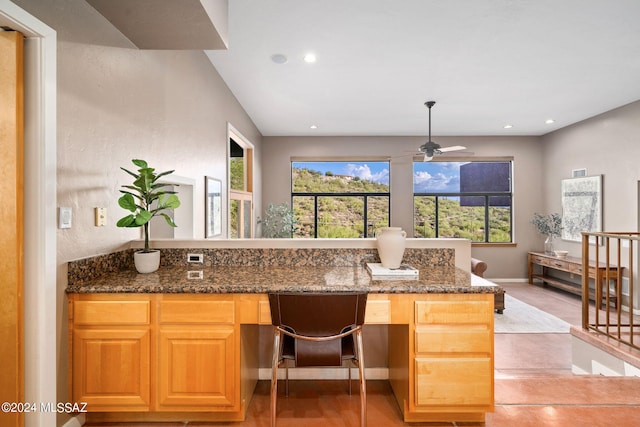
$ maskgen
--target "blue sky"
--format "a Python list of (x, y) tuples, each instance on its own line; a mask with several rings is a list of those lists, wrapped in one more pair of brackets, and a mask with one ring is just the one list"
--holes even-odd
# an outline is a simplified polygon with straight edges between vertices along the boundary
[(459, 192), (460, 188), (460, 166), (467, 162), (415, 162), (413, 176), (414, 192)]
[[(415, 192), (458, 192), (460, 187), (459, 168), (462, 163), (458, 162), (414, 162), (413, 183)], [(294, 166), (301, 169), (305, 168), (323, 173), (330, 171), (335, 174), (357, 176), (363, 179), (383, 184), (389, 185), (389, 162), (293, 162)]]

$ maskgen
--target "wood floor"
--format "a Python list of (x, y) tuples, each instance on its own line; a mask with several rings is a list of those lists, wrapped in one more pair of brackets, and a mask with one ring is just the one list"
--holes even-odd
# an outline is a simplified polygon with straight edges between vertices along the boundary
[[(568, 333), (549, 334), (495, 334), (495, 412), (487, 414), (485, 423), (404, 423), (394, 397), (386, 381), (367, 381), (368, 412), (367, 421), (369, 427), (407, 426), (446, 426), (555, 427), (589, 426), (594, 427), (629, 427), (640, 426), (640, 377), (624, 377), (578, 376), (571, 374), (571, 339)], [(359, 397), (356, 391), (350, 398), (344, 381), (291, 381), (289, 397), (281, 396), (278, 401), (278, 427), (292, 427), (359, 426)], [(563, 292), (522, 283), (500, 283), (510, 295), (555, 315), (574, 325), (580, 325), (580, 298)], [(246, 421), (239, 423), (148, 423), (108, 424), (112, 426), (151, 427), (210, 426), (269, 427), (269, 383), (261, 380), (250, 404)], [(108, 426), (104, 424), (85, 424), (93, 427)]]

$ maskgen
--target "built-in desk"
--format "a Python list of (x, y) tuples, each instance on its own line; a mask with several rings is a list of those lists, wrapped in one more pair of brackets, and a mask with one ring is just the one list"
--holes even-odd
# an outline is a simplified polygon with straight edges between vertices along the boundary
[(366, 323), (388, 325), (389, 380), (405, 421), (483, 421), (486, 413), (494, 409), (494, 391), (493, 294), (501, 288), (454, 267), (420, 268), (420, 280), (372, 280), (364, 267), (208, 267), (195, 275), (185, 268), (175, 267), (144, 275), (129, 271), (110, 274), (88, 283), (69, 287), (70, 375), (71, 401), (88, 402), (88, 421), (199, 420), (204, 421), (243, 420), (258, 378), (258, 327), (271, 324), (267, 293), (280, 291), (321, 292), (368, 291)]
[[(529, 284), (533, 284), (533, 279), (538, 279), (550, 285), (578, 295), (582, 295), (582, 287), (581, 283), (576, 283), (553, 276), (549, 274), (549, 269), (567, 272), (571, 275), (582, 277), (584, 273), (583, 270), (583, 262), (581, 258), (568, 256), (562, 257), (536, 252), (530, 252), (528, 255), (528, 268)], [(596, 284), (594, 293), (590, 293), (590, 299), (595, 301), (609, 298), (610, 304), (616, 307), (618, 287), (618, 269), (617, 265), (604, 263), (600, 262), (596, 265), (595, 261), (589, 261), (588, 277), (593, 278)], [(609, 282), (616, 291), (607, 293)], [(541, 271), (537, 272), (535, 266), (539, 266)]]

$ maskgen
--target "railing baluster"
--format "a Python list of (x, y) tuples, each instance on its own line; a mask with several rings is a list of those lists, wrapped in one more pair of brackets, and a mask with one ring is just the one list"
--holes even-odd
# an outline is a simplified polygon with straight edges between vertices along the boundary
[[(582, 319), (583, 329), (596, 332), (635, 349), (640, 349), (635, 343), (634, 336), (635, 326), (634, 306), (635, 296), (635, 270), (634, 265), (639, 261), (634, 258), (640, 245), (640, 233), (636, 232), (596, 233), (586, 233), (582, 234), (582, 242), (583, 270), (588, 270), (592, 262), (595, 261), (595, 298), (593, 323), (591, 317), (591, 312), (589, 304), (589, 274), (583, 274), (582, 283), (583, 294), (582, 307)], [(623, 315), (623, 268), (627, 268), (628, 292), (626, 315)], [(598, 267), (602, 258), (604, 258), (604, 276), (598, 274)], [(623, 252), (626, 248), (628, 252), (628, 258), (624, 267)], [(611, 312), (611, 305), (615, 297), (615, 316)], [(593, 241), (593, 260), (589, 243)], [(605, 313), (601, 316), (600, 312), (603, 305), (603, 297)], [(611, 280), (615, 280), (615, 285), (612, 290)], [(618, 265), (611, 267), (615, 261)]]
[[(628, 261), (629, 269), (628, 280), (629, 284), (628, 288), (629, 298), (629, 303), (630, 335), (630, 344), (635, 347), (634, 340), (634, 324), (633, 311), (634, 291), (634, 286), (635, 282), (634, 277), (634, 264), (633, 260), (634, 248), (634, 242), (638, 245), (638, 241), (631, 240), (629, 246), (629, 263)], [(620, 295), (622, 295), (622, 289), (621, 287)]]
[(589, 236), (583, 232), (582, 237), (582, 273), (582, 329), (588, 329), (589, 327), (589, 254)]

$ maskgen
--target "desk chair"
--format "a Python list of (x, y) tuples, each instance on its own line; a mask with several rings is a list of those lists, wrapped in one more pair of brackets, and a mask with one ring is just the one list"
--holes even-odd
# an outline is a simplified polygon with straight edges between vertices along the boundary
[[(366, 426), (366, 386), (364, 374), (362, 335), (367, 295), (366, 293), (323, 293), (319, 294), (301, 293), (270, 293), (269, 298), (274, 336), (271, 388), (271, 426), (276, 427), (277, 374), (278, 367), (284, 364), (286, 372), (286, 392), (288, 396), (288, 360), (293, 360), (296, 366), (342, 366), (344, 360), (349, 360), (359, 367), (361, 427)], [(349, 366), (349, 391), (351, 394), (351, 370)]]

